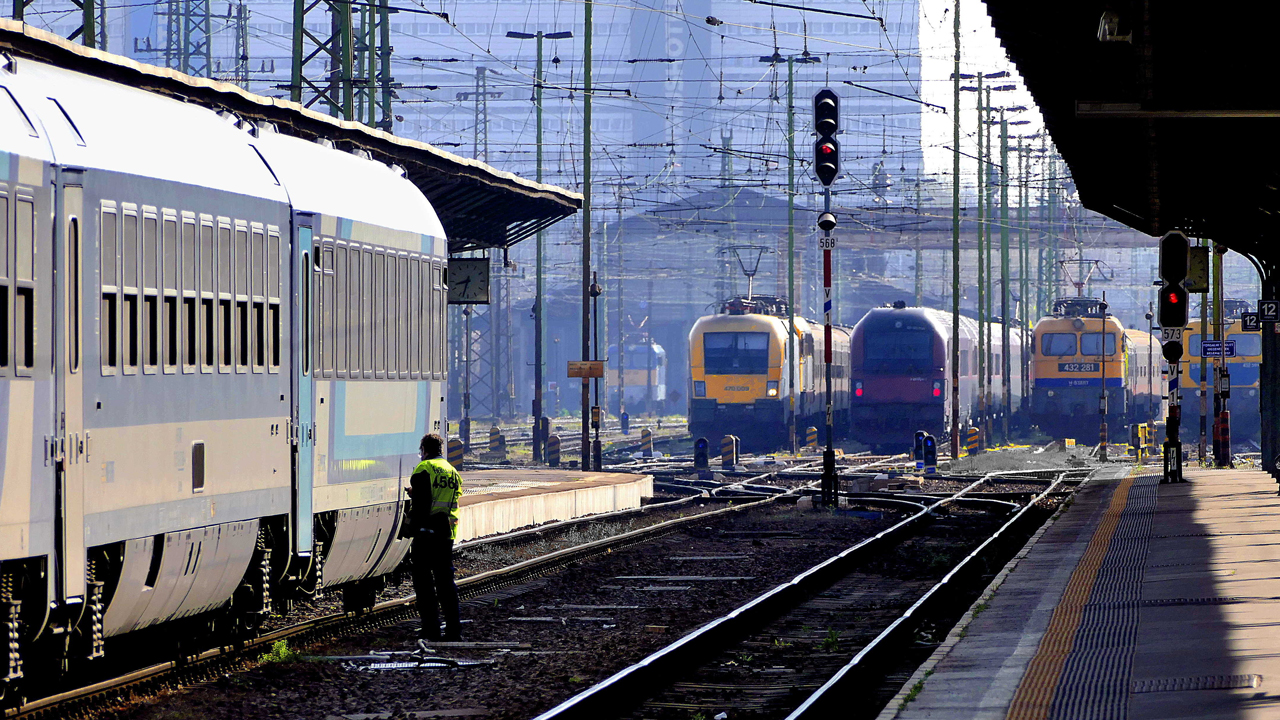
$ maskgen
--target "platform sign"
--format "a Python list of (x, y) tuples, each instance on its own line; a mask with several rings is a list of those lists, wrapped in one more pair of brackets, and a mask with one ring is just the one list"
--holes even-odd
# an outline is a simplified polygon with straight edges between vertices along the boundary
[(568, 361), (567, 376), (571, 378), (604, 378), (604, 361)]
[(1241, 315), (1242, 330), (1246, 332), (1259, 332), (1261, 329), (1261, 322), (1260, 315), (1255, 312), (1243, 312)]
[(1225, 357), (1232, 358), (1236, 357), (1234, 340), (1227, 340), (1223, 341), (1215, 340), (1204, 340), (1201, 344), (1201, 356), (1207, 358), (1218, 358)]
[(1280, 322), (1280, 301), (1272, 300), (1261, 300), (1259, 303), (1259, 314), (1261, 322)]

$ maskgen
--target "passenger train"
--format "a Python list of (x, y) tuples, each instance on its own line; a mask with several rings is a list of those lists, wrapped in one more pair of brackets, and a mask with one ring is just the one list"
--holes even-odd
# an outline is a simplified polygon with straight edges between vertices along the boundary
[(1158, 341), (1150, 332), (1127, 329), (1107, 310), (1107, 302), (1093, 298), (1069, 297), (1056, 300), (1049, 316), (1040, 319), (1033, 328), (1031, 414), (1033, 423), (1052, 436), (1073, 438), (1092, 445), (1099, 437), (1102, 395), (1105, 381), (1109, 435), (1114, 438), (1124, 437), (1126, 424), (1146, 422), (1161, 415), (1163, 390), (1159, 376), (1162, 359)]
[[(615, 345), (610, 345), (606, 384), (609, 395), (610, 412), (614, 414), (621, 412), (620, 391), (624, 394), (625, 408), (630, 415), (641, 413), (665, 414), (667, 391), (667, 374), (668, 360), (666, 350), (657, 343), (649, 340), (641, 342), (629, 342), (624, 345), (625, 352), (619, 355)], [(620, 362), (625, 364), (625, 369), (620, 371), (618, 367)]]
[(10, 639), (0, 688), (9, 704), (21, 696), (24, 679), (71, 661), (109, 656), (114, 638), (179, 620), (188, 629), (234, 636), (301, 596), (342, 587), (348, 608), (369, 607), (383, 576), (401, 564), (410, 541), (398, 539), (404, 492), (421, 434), (444, 427), (446, 239), (428, 199), (396, 168), (191, 104), (41, 62), (5, 57), (0, 66), (0, 499), (0, 633)]
[[(851, 379), (852, 385), (850, 438), (880, 450), (898, 452), (911, 444), (915, 431), (922, 430), (941, 438), (951, 429), (952, 313), (907, 305), (900, 301), (891, 306), (872, 309), (854, 326), (851, 344)], [(962, 426), (975, 422), (980, 409), (978, 333), (981, 325), (973, 318), (961, 317), (959, 344), (959, 415)], [(990, 328), (994, 346), (988, 350), (992, 381), (988, 392), (989, 414), (998, 418), (1003, 405), (1003, 363), (1000, 325), (992, 323)], [(1011, 407), (1016, 411), (1021, 402), (1022, 343), (1018, 333), (1011, 330), (1009, 360)]]
[[(714, 443), (726, 434), (739, 435), (747, 449), (773, 449), (786, 442), (790, 404), (794, 398), (797, 433), (809, 426), (825, 426), (826, 365), (823, 324), (795, 317), (794, 360), (788, 357), (786, 347), (792, 321), (786, 299), (757, 295), (734, 298), (722, 304), (719, 313), (698, 318), (688, 335), (691, 374), (689, 428), (694, 437), (706, 437)], [(832, 385), (835, 428), (847, 427), (850, 389), (848, 372), (850, 328), (838, 326), (832, 330)], [(797, 383), (793, 396), (790, 381), (794, 361)]]
[[(1208, 357), (1203, 392), (1211, 393), (1208, 410), (1212, 416), (1213, 365), (1223, 361), (1227, 367), (1230, 386), (1230, 396), (1226, 404), (1231, 413), (1231, 429), (1233, 444), (1248, 439), (1258, 440), (1260, 436), (1259, 391), (1262, 337), (1260, 331), (1243, 331), (1241, 313), (1250, 311), (1250, 304), (1244, 300), (1224, 299), (1225, 338), (1234, 343), (1234, 356), (1220, 360), (1213, 356)], [(1201, 391), (1201, 343), (1203, 335), (1200, 320), (1190, 321), (1185, 331), (1187, 352), (1182, 358), (1182, 374), (1184, 423), (1196, 424), (1200, 411), (1199, 398)], [(1207, 339), (1213, 339), (1212, 321)]]

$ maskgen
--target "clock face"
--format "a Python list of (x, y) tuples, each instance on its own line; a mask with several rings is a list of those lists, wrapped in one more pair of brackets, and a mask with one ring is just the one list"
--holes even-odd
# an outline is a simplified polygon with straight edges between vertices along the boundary
[(489, 284), (490, 278), (490, 262), (488, 258), (453, 258), (448, 261), (448, 303), (453, 304), (488, 304), (490, 300)]

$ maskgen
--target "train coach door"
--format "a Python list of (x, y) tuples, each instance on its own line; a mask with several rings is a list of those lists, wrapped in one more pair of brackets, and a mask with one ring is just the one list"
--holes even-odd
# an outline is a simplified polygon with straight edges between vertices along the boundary
[(83, 381), (82, 363), (84, 330), (83, 252), (84, 248), (83, 171), (62, 168), (57, 171), (54, 205), (52, 312), (43, 317), (53, 317), (52, 365), (55, 391), (55, 433), (50, 439), (50, 455), (57, 474), (57, 509), (61, 599), (72, 602), (84, 598), (86, 587), (86, 557), (84, 527), (84, 487), (87, 441), (84, 430)]
[(294, 236), (291, 244), (292, 338), (293, 440), (292, 533), (295, 555), (309, 557), (313, 548), (312, 501), (314, 436), (312, 358), (313, 284), (313, 241), (312, 214), (294, 213)]

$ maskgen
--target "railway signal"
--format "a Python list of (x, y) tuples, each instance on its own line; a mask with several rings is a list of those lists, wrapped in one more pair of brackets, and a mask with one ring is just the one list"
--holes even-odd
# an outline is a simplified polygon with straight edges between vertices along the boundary
[(918, 471), (924, 468), (924, 439), (927, 434), (923, 431), (916, 431), (914, 439), (913, 458), (915, 462), (915, 466)]
[[(1171, 231), (1160, 240), (1159, 272), (1164, 284), (1160, 289), (1157, 306), (1158, 322), (1162, 328), (1182, 328), (1186, 326), (1188, 318), (1188, 292), (1182, 283), (1187, 279), (1190, 250), (1189, 242), (1185, 235), (1177, 231)], [(1162, 345), (1162, 352), (1168, 362), (1175, 363), (1182, 358), (1184, 352), (1180, 337), (1176, 339), (1171, 338)]]
[(814, 169), (820, 183), (825, 187), (831, 186), (839, 172), (839, 144), (836, 137), (839, 127), (839, 97), (830, 88), (824, 88), (814, 95), (814, 125), (818, 138), (814, 146)]
[(922, 440), (923, 448), (923, 456), (925, 473), (929, 475), (937, 474), (937, 445), (936, 440), (931, 434), (926, 434)]
[(1181, 462), (1179, 383), (1180, 367), (1178, 363), (1183, 354), (1181, 332), (1188, 320), (1188, 294), (1183, 282), (1188, 278), (1190, 245), (1185, 235), (1177, 231), (1171, 231), (1161, 238), (1159, 264), (1160, 276), (1164, 283), (1160, 290), (1157, 307), (1157, 318), (1167, 341), (1161, 346), (1164, 357), (1171, 365), (1168, 395), (1170, 402), (1166, 427), (1167, 433), (1164, 445), (1164, 482), (1178, 482), (1182, 481)]

